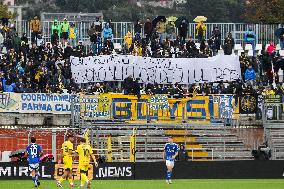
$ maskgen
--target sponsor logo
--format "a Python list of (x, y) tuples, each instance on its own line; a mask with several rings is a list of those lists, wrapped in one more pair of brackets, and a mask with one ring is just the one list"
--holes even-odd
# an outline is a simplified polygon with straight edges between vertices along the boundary
[(96, 172), (96, 178), (100, 178), (115, 177), (131, 177), (133, 175), (132, 171), (132, 167), (128, 166), (116, 167), (109, 166), (109, 167), (98, 168), (98, 170)]
[[(27, 177), (31, 176), (28, 166), (0, 166), (0, 177)], [(49, 174), (47, 174), (47, 167), (43, 165), (44, 166), (41, 166), (39, 173), (42, 179), (43, 178), (51, 178), (53, 177)]]

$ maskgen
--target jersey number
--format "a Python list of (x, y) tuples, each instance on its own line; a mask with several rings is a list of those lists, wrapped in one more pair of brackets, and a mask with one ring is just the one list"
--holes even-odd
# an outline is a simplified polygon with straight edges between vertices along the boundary
[(84, 155), (85, 157), (89, 156), (89, 150), (87, 149), (83, 149)]
[(37, 151), (37, 146), (36, 145), (32, 145), (30, 148), (30, 150), (32, 158), (36, 158), (38, 154)]
[(64, 152), (68, 153), (66, 152), (68, 152), (68, 147), (66, 146), (64, 146)]

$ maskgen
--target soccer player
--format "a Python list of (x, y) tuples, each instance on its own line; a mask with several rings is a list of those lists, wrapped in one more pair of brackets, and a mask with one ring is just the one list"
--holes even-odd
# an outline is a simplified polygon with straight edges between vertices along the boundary
[(38, 144), (36, 144), (36, 139), (35, 137), (31, 137), (31, 142), (26, 149), (26, 156), (28, 156), (29, 168), (31, 172), (32, 178), (33, 184), (34, 182), (35, 187), (38, 187), (40, 184), (39, 179), (39, 175), (38, 173), (39, 169), (40, 157), (43, 153), (42, 151), (42, 147)]
[(92, 182), (88, 179), (87, 174), (89, 168), (90, 162), (90, 158), (91, 156), (94, 162), (96, 167), (98, 166), (98, 162), (97, 164), (95, 157), (93, 153), (93, 151), (90, 145), (86, 143), (86, 139), (85, 138), (81, 138), (80, 145), (77, 146), (76, 152), (78, 153), (79, 157), (79, 166), (81, 178), (81, 188), (83, 188), (86, 181), (87, 185), (87, 188), (90, 188), (91, 183)]
[(70, 188), (74, 186), (73, 182), (72, 171), (72, 165), (73, 163), (72, 156), (74, 148), (73, 147), (74, 138), (72, 135), (68, 135), (67, 137), (67, 141), (65, 141), (62, 145), (62, 149), (61, 147), (62, 152), (64, 168), (64, 173), (61, 178), (57, 181), (57, 185), (58, 187), (62, 187), (62, 183), (67, 177), (68, 179)]
[(177, 144), (173, 143), (173, 139), (172, 137), (168, 137), (168, 144), (167, 142), (164, 148), (163, 157), (163, 158), (166, 162), (167, 171), (166, 178), (166, 183), (168, 184), (172, 184), (171, 178), (172, 176), (172, 171), (174, 167), (174, 162), (176, 157), (177, 157), (179, 149)]

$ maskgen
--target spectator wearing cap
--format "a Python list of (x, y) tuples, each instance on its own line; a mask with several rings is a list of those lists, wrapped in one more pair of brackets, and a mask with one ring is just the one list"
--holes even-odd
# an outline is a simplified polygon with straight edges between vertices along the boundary
[(66, 18), (64, 18), (64, 19), (60, 26), (61, 31), (62, 45), (65, 46), (65, 43), (68, 39), (68, 35), (69, 37), (68, 33), (70, 29), (70, 26)]
[(31, 41), (32, 43), (36, 43), (37, 36), (40, 31), (41, 25), (40, 21), (38, 17), (39, 16), (34, 16), (34, 18), (30, 21), (31, 35)]
[(68, 31), (69, 42), (72, 47), (75, 47), (77, 43), (77, 39), (78, 35), (77, 32), (77, 28), (76, 28), (74, 23), (73, 22), (70, 26), (69, 30)]

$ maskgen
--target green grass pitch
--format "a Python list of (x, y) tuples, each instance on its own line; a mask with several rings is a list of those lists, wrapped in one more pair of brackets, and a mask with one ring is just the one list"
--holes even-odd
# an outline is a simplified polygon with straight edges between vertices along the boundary
[[(96, 189), (284, 189), (284, 179), (272, 180), (267, 179), (251, 180), (207, 180), (173, 180), (173, 184), (167, 185), (164, 180), (147, 180), (131, 181), (111, 180), (97, 181), (93, 181), (91, 188)], [(7, 180), (6, 180), (4, 181), (0, 181), (0, 189), (30, 189), (34, 188), (32, 182), (32, 181)], [(41, 181), (40, 189), (56, 189), (56, 181)], [(63, 188), (69, 188), (66, 180), (63, 185)], [(80, 182), (74, 182), (78, 185)], [(78, 188), (77, 186), (74, 188)]]

